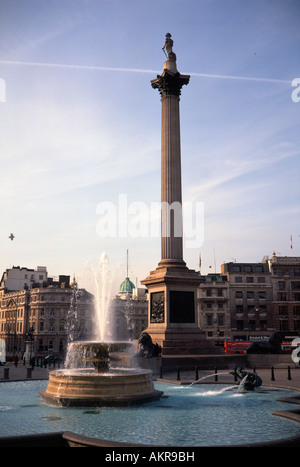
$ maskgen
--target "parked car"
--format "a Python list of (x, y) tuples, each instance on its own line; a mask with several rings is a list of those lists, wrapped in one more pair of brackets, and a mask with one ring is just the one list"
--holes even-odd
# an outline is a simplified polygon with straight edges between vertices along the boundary
[(52, 355), (49, 355), (44, 358), (44, 362), (48, 364), (53, 363), (60, 363), (61, 361), (61, 359), (60, 358), (56, 356), (51, 354)]

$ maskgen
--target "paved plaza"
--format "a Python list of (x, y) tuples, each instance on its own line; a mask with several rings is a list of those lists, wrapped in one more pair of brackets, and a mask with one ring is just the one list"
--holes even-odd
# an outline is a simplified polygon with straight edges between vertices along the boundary
[[(256, 369), (257, 373), (263, 381), (263, 385), (277, 387), (288, 388), (300, 391), (300, 366), (294, 367), (296, 366), (292, 363), (289, 370), (288, 366), (278, 368), (274, 367), (273, 371), (269, 368)], [(48, 379), (49, 371), (53, 371), (54, 367), (46, 368), (36, 367), (31, 371), (28, 372), (28, 366), (19, 364), (16, 368), (13, 363), (9, 363), (6, 365), (0, 367), (0, 382), (26, 380), (30, 379), (39, 380)], [(177, 371), (172, 371), (164, 374), (163, 379), (160, 381), (172, 382), (176, 384), (182, 384), (195, 381), (196, 376), (194, 371), (190, 371), (182, 369), (178, 375)], [(219, 370), (217, 378), (219, 383), (232, 383), (234, 380), (232, 375), (223, 374), (231, 370)], [(198, 379), (210, 375), (215, 374), (215, 369), (201, 371), (199, 368), (198, 373)], [(215, 375), (210, 378), (208, 378), (203, 382), (211, 383), (215, 382)], [(245, 368), (246, 371), (253, 371), (252, 368)], [(4, 378), (7, 374), (7, 368), (9, 375), (8, 379)]]

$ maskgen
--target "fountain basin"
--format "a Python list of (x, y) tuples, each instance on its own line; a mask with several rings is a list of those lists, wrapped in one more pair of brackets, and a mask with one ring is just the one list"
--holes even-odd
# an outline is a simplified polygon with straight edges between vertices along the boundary
[(49, 382), (46, 390), (40, 392), (41, 397), (46, 401), (61, 406), (92, 406), (96, 407), (103, 406), (127, 406), (135, 404), (139, 404), (159, 399), (163, 393), (155, 389), (152, 379), (152, 371), (127, 368), (129, 369), (111, 369), (105, 372), (98, 373), (90, 369), (83, 368), (74, 370), (56, 370), (49, 373)]

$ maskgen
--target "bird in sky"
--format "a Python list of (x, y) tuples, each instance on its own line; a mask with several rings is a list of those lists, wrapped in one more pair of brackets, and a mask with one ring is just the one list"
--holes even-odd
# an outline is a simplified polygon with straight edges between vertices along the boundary
[(15, 237), (12, 232), (9, 237), (11, 240), (12, 242)]

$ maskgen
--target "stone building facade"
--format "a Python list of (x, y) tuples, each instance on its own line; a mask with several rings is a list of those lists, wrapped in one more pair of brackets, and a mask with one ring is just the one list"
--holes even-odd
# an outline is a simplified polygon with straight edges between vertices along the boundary
[(226, 275), (219, 274), (209, 274), (205, 276), (202, 276), (203, 281), (201, 283), (198, 290), (199, 312), (199, 320), (201, 329), (205, 330), (207, 339), (212, 340), (219, 345), (226, 339), (230, 338), (230, 320), (229, 297), (229, 283)]
[(229, 288), (229, 306), (231, 321), (230, 326), (232, 340), (250, 340), (267, 337), (275, 330), (273, 316), (273, 297), (271, 276), (267, 262), (253, 263), (235, 263), (231, 262), (220, 265), (222, 274), (227, 276)]
[[(45, 268), (42, 282), (38, 282), (40, 274), (35, 270), (14, 267), (5, 271), (1, 279), (0, 294), (0, 338), (4, 340), (6, 345), (6, 356), (9, 361), (17, 354), (20, 359), (28, 358), (28, 349), (30, 346), (30, 355), (39, 358), (51, 354), (64, 359), (69, 337), (68, 320), (70, 312), (76, 306), (77, 335), (88, 338), (92, 335), (93, 328), (94, 302), (93, 296), (83, 289), (78, 289), (76, 282), (70, 283), (70, 276), (59, 276), (58, 281), (47, 277), (47, 273)], [(26, 282), (28, 275), (32, 276), (36, 275), (36, 279), (30, 278), (30, 283)], [(11, 290), (11, 287), (20, 287), (20, 290)], [(23, 274), (25, 280), (21, 288)], [(17, 281), (11, 279), (17, 276)], [(31, 343), (29, 347), (25, 344)]]
[(274, 254), (268, 261), (273, 287), (273, 315), (274, 325), (276, 329), (286, 334), (298, 336), (300, 332), (300, 257), (281, 257)]

